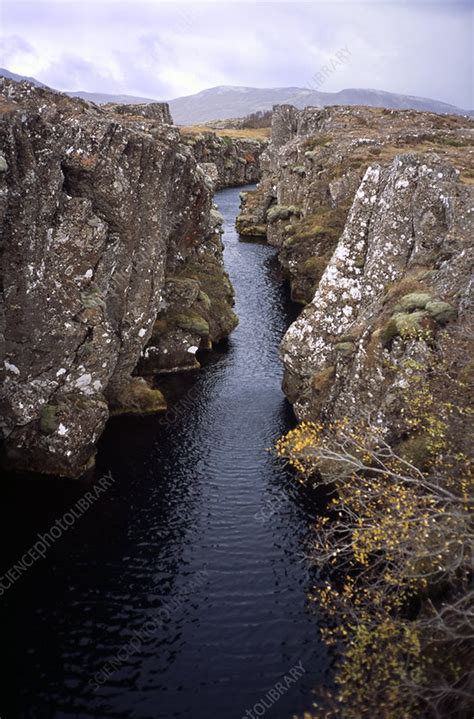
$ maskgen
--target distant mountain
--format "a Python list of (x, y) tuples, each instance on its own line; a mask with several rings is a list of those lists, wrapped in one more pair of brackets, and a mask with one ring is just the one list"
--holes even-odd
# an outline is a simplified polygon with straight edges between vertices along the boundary
[[(79, 97), (89, 102), (93, 102), (97, 104), (103, 104), (111, 102), (121, 104), (136, 104), (157, 102), (156, 99), (127, 95), (118, 95), (103, 93), (96, 93), (81, 91), (67, 91), (63, 93), (72, 97)], [(11, 72), (3, 68), (0, 68), (0, 75), (16, 81), (26, 80), (39, 87), (49, 87), (35, 78), (20, 75)]]
[(15, 81), (20, 82), (25, 80), (39, 87), (43, 87), (44, 88), (48, 87), (48, 86), (32, 77), (25, 76), (21, 75), (11, 72), (4, 68), (0, 68), (0, 76), (2, 76)]
[(342, 105), (365, 105), (395, 109), (411, 109), (454, 114), (470, 114), (469, 112), (455, 106), (436, 100), (369, 89), (347, 89), (334, 93), (327, 93), (305, 88), (292, 87), (280, 88), (260, 88), (229, 86), (218, 86), (192, 95), (169, 100), (170, 109), (175, 122), (180, 125), (199, 124), (210, 120), (242, 117), (258, 110), (270, 110), (274, 104), (290, 104), (300, 108), (307, 106)]
[[(397, 109), (411, 109), (453, 114), (458, 114), (474, 116), (474, 111), (470, 111), (436, 100), (369, 89), (346, 89), (333, 93), (327, 93), (305, 88), (292, 87), (280, 88), (259, 88), (232, 86), (217, 86), (191, 95), (168, 100), (174, 122), (179, 125), (188, 125), (199, 124), (219, 119), (241, 118), (259, 110), (271, 110), (275, 104), (291, 104), (299, 108), (310, 106), (321, 107), (327, 105), (364, 105)], [(125, 104), (151, 103), (159, 100), (136, 96), (86, 92), (82, 91), (69, 91), (64, 94), (99, 104), (111, 102)], [(27, 80), (40, 87), (48, 87), (34, 78), (21, 76), (0, 67), (0, 74), (16, 81)]]
[(94, 93), (82, 91), (68, 91), (64, 93), (71, 97), (79, 97), (89, 102), (93, 102), (97, 104), (113, 103), (122, 104), (147, 104), (157, 102), (159, 101), (155, 99), (128, 95), (119, 95), (103, 93)]

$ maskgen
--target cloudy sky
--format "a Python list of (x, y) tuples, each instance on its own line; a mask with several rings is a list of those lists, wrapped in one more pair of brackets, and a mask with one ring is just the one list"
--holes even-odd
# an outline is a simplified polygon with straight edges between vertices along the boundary
[(263, 87), (308, 86), (316, 74), (344, 47), (350, 52), (349, 60), (339, 65), (317, 90), (334, 91), (349, 87), (366, 87), (435, 98), (464, 107), (473, 108), (473, 0), (368, 0), (296, 2), (194, 2), (185, 4), (152, 0), (0, 0), (0, 66), (20, 74), (33, 76), (60, 90), (80, 90), (130, 94), (163, 99), (189, 94), (217, 85), (239, 85)]

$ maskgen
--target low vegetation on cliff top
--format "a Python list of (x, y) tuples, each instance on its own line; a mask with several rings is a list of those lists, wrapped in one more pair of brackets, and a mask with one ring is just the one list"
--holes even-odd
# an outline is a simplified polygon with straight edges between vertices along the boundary
[(180, 128), (183, 134), (189, 134), (193, 135), (210, 133), (222, 137), (226, 137), (234, 139), (251, 139), (264, 140), (270, 138), (271, 134), (271, 128), (239, 128), (215, 129), (205, 125), (194, 125)]

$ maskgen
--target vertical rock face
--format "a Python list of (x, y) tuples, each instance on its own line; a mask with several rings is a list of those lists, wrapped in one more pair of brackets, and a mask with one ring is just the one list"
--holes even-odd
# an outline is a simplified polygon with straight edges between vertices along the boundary
[(137, 371), (145, 376), (198, 368), (199, 364), (195, 356), (199, 347), (208, 348), (228, 335), (239, 322), (232, 309), (234, 294), (229, 278), (223, 269), (222, 260), (221, 226), (222, 218), (216, 210), (212, 208), (209, 218), (211, 229), (204, 241), (197, 245), (195, 250), (188, 253), (185, 260), (176, 262), (175, 255), (169, 256), (172, 260), (167, 269), (161, 307), (153, 327), (151, 335), (142, 354)]
[(469, 118), (361, 107), (307, 108), (301, 112), (288, 105), (274, 108), (271, 144), (262, 158), (263, 177), (256, 191), (244, 194), (237, 226), (244, 234), (258, 234), (279, 248), (279, 259), (290, 281), (293, 299), (307, 306), (285, 336), (281, 353), (285, 368), (284, 388), (300, 419), (352, 419), (370, 414), (391, 431), (401, 433), (402, 394), (407, 367), (416, 365), (430, 386), (436, 401), (443, 398), (443, 381), (434, 386), (430, 377), (448, 369), (454, 379), (470, 374), (469, 355), (473, 348), (472, 304), (474, 124)]
[(173, 120), (167, 103), (160, 103), (139, 104), (121, 104), (109, 103), (101, 106), (102, 108), (116, 114), (132, 116), (138, 118), (142, 117), (153, 120), (159, 124), (173, 124)]
[(267, 141), (248, 138), (221, 136), (213, 132), (191, 133), (182, 130), (183, 141), (191, 148), (197, 161), (207, 167), (208, 172), (214, 173), (217, 189), (239, 186), (259, 182), (261, 175), (260, 157), (267, 145)]
[[(213, 183), (183, 143), (177, 129), (168, 124), (170, 112), (163, 105), (149, 106), (145, 115), (129, 107), (127, 112), (113, 108), (106, 110), (45, 90), (1, 79), (0, 221), (2, 225), (0, 320), (0, 347), (2, 371), (1, 424), (5, 457), (9, 466), (72, 476), (80, 475), (92, 461), (95, 445), (111, 411), (152, 411), (164, 405), (161, 393), (153, 390), (140, 378), (131, 376), (153, 334), (158, 313), (166, 310), (170, 277), (178, 276), (189, 265), (213, 265), (214, 282), (221, 290), (221, 308), (228, 319), (224, 327), (209, 326), (206, 343), (221, 337), (236, 324), (231, 308), (232, 292), (222, 266), (222, 250), (217, 219), (212, 212)], [(189, 348), (200, 344), (201, 336), (186, 326), (181, 337), (181, 354), (190, 358)], [(216, 312), (209, 299), (208, 313)]]
[(456, 377), (466, 372), (474, 346), (474, 324), (472, 286), (472, 272), (474, 260), (474, 186), (459, 182), (459, 172), (435, 156), (404, 155), (396, 158), (387, 168), (372, 164), (367, 170), (353, 202), (345, 228), (312, 300), (286, 334), (281, 349), (285, 370), (285, 389), (300, 418), (351, 419), (371, 415), (383, 426), (396, 431), (403, 408), (399, 391), (404, 385), (404, 376), (414, 364), (427, 377), (435, 371), (448, 372)]
[(269, 243), (280, 248), (280, 260), (288, 275), (294, 300), (303, 304), (311, 300), (343, 229), (351, 203), (367, 168), (374, 161), (386, 167), (397, 155), (407, 152), (433, 151), (454, 164), (468, 180), (470, 176), (469, 150), (472, 146), (473, 122), (467, 118), (411, 111), (396, 111), (365, 107), (347, 107), (307, 108), (300, 111), (293, 107), (285, 105), (274, 108), (271, 143), (261, 159), (262, 178), (256, 192), (244, 194), (236, 229), (244, 235), (255, 234), (266, 237)]

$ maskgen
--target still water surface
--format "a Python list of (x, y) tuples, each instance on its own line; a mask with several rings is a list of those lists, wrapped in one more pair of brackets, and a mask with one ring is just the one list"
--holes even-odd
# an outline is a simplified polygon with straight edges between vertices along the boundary
[[(229, 340), (204, 360), (203, 370), (168, 380), (165, 390), (174, 400), (167, 416), (111, 420), (98, 450), (98, 476), (110, 471), (115, 482), (27, 574), (2, 599), (4, 678), (0, 707), (2, 719), (124, 718), (147, 719), (240, 719), (249, 710), (258, 717), (264, 699), (268, 719), (287, 719), (311, 706), (313, 688), (327, 683), (330, 664), (318, 637), (317, 617), (306, 608), (311, 571), (304, 557), (309, 539), (310, 514), (315, 511), (311, 498), (293, 487), (291, 476), (266, 449), (294, 423), (281, 390), (281, 366), (276, 352), (280, 340), (294, 313), (278, 268), (274, 250), (264, 245), (239, 242), (233, 227), (241, 188), (221, 191), (215, 198), (225, 219), (225, 262), (236, 291), (236, 310), (241, 322)], [(9, 565), (27, 550), (37, 531), (45, 531), (88, 489), (84, 484), (42, 479), (18, 481), (5, 482), (2, 516)], [(267, 692), (300, 662), (306, 672), (274, 703), (266, 698)]]

